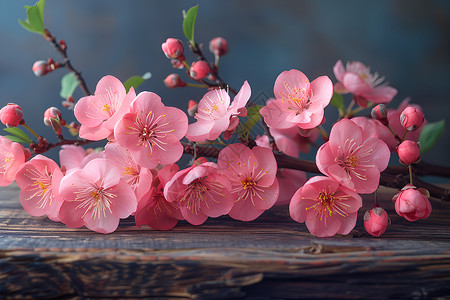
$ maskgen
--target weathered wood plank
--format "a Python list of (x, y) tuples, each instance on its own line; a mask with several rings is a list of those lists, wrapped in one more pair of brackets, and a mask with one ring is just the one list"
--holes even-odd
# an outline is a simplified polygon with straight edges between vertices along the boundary
[(429, 219), (411, 223), (395, 215), (391, 200), (394, 190), (384, 189), (379, 197), (392, 219), (392, 224), (382, 238), (373, 238), (364, 232), (361, 215), (354, 231), (348, 236), (323, 239), (313, 237), (307, 232), (306, 227), (291, 220), (286, 207), (279, 207), (267, 212), (254, 222), (238, 222), (226, 216), (209, 220), (199, 228), (182, 221), (173, 230), (160, 232), (146, 227), (138, 229), (131, 218), (123, 220), (115, 234), (103, 235), (84, 229), (71, 229), (47, 219), (30, 217), (20, 206), (17, 186), (1, 188), (0, 197), (0, 298), (112, 298), (128, 298), (224, 299), (241, 297), (259, 299), (330, 298), (337, 299), (365, 298), (369, 299), (392, 298), (412, 298), (423, 299), (450, 296), (450, 204), (434, 201), (432, 214)]

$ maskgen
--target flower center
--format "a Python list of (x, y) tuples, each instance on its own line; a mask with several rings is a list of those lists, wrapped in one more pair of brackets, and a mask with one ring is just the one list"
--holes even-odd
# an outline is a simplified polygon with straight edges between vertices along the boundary
[(108, 104), (104, 104), (103, 109), (102, 107), (102, 111), (110, 112), (111, 108), (112, 107)]
[(245, 178), (245, 179), (241, 181), (241, 185), (243, 186), (244, 190), (247, 189), (251, 188), (256, 185), (255, 181), (254, 181), (250, 178)]
[(337, 198), (336, 194), (340, 192), (331, 193), (324, 191), (320, 192), (316, 202), (313, 206), (305, 208), (306, 210), (310, 209), (314, 209), (317, 213), (321, 222), (325, 218), (329, 217), (333, 214), (336, 213), (343, 217), (347, 217), (348, 215), (345, 210), (349, 205), (341, 201), (349, 198), (349, 195), (343, 195)]
[(138, 175), (138, 172), (132, 167), (128, 166), (127, 168), (126, 166), (124, 173), (121, 175), (129, 175), (134, 176)]

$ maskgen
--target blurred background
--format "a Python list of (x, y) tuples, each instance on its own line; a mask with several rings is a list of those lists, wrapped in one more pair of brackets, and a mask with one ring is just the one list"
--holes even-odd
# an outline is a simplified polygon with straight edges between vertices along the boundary
[[(161, 45), (169, 36), (185, 40), (182, 29), (182, 12), (199, 3), (195, 35), (196, 42), (205, 44), (205, 54), (210, 59), (214, 59), (207, 49), (208, 42), (217, 35), (228, 39), (230, 52), (220, 60), (220, 76), (237, 90), (247, 79), (252, 89), (252, 101), (259, 102), (267, 96), (273, 96), (273, 84), (280, 72), (294, 68), (301, 70), (312, 80), (321, 75), (327, 75), (336, 83), (332, 68), (340, 58), (344, 61), (359, 60), (384, 76), (390, 85), (398, 89), (398, 94), (389, 107), (395, 108), (405, 97), (411, 97), (411, 102), (421, 105), (429, 122), (434, 122), (447, 117), (450, 110), (449, 88), (450, 82), (450, 1), (413, 1), (409, 0), (383, 1), (206, 1), (156, 1), (138, 0), (118, 1), (102, 0), (91, 1), (46, 0), (44, 24), (57, 39), (65, 39), (73, 66), (82, 72), (92, 93), (99, 79), (108, 73), (124, 81), (132, 76), (151, 72), (153, 77), (139, 87), (138, 91), (148, 90), (159, 94), (166, 105), (175, 106), (185, 110), (189, 99), (199, 100), (206, 91), (189, 87), (171, 90), (164, 87), (163, 80), (168, 74), (182, 71), (173, 69), (161, 50)], [(25, 121), (40, 134), (53, 138), (51, 129), (44, 126), (42, 120), (45, 109), (51, 106), (59, 107), (68, 122), (74, 120), (73, 113), (63, 108), (59, 94), (61, 77), (67, 72), (64, 68), (40, 78), (35, 77), (31, 69), (35, 61), (50, 58), (59, 61), (60, 57), (42, 36), (26, 31), (18, 23), (18, 19), (26, 19), (25, 5), (33, 5), (35, 1), (21, 0), (3, 0), (0, 16), (0, 105), (12, 102), (22, 105)], [(425, 154), (424, 160), (450, 166), (450, 118), (446, 130), (435, 148)], [(331, 107), (327, 109), (328, 129), (336, 117), (336, 109)], [(84, 95), (78, 88), (73, 96), (77, 99)], [(187, 53), (187, 60), (192, 62), (193, 56)], [(57, 151), (48, 154), (57, 159)]]

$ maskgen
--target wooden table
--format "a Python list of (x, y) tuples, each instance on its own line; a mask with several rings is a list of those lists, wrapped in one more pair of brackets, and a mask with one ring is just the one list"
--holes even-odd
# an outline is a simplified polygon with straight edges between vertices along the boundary
[(450, 299), (450, 203), (442, 203), (437, 200), (432, 201), (433, 211), (428, 219), (411, 223), (396, 215), (391, 200), (395, 190), (383, 189), (380, 197), (392, 220), (392, 224), (382, 238), (373, 238), (364, 232), (361, 216), (368, 207), (361, 209), (356, 229), (349, 235), (330, 238), (316, 238), (310, 235), (303, 224), (296, 223), (289, 216), (287, 207), (278, 207), (264, 213), (258, 220), (251, 222), (238, 222), (226, 216), (209, 220), (199, 228), (182, 221), (172, 231), (156, 231), (146, 227), (139, 229), (131, 218), (122, 221), (117, 231), (108, 235), (92, 232), (84, 228), (74, 230), (47, 219), (30, 217), (22, 208), (18, 200), (19, 189), (14, 185), (0, 189), (0, 298), (52, 298), (75, 299), (98, 298), (174, 298), (215, 299), (235, 298), (258, 299), (325, 298), (339, 299), (358, 298), (371, 299), (394, 298), (426, 299), (431, 298)]

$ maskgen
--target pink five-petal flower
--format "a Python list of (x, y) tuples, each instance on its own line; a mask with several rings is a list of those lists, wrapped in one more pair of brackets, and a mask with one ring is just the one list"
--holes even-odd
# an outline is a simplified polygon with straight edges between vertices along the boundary
[(322, 145), (319, 149), (316, 156), (316, 163), (320, 171), (324, 174), (336, 180), (342, 185), (359, 193), (371, 193), (375, 191), (379, 184), (380, 172), (384, 170), (388, 164), (390, 156), (390, 152), (386, 144), (378, 138), (374, 137), (364, 138), (364, 134), (361, 128), (349, 119), (342, 119), (333, 126), (331, 130), (329, 141)]
[(111, 142), (106, 145), (104, 153), (105, 157), (115, 164), (121, 171), (121, 178), (127, 182), (132, 188), (136, 195), (138, 202), (150, 189), (153, 180), (153, 176), (150, 170), (146, 168), (141, 167), (135, 160), (129, 151), (125, 148), (121, 146), (116, 142)]
[(319, 237), (329, 237), (338, 234), (346, 235), (353, 229), (356, 223), (357, 216), (357, 212), (362, 205), (362, 199), (357, 193), (341, 185), (331, 178), (323, 176), (315, 176), (307, 181), (294, 195), (290, 203), (289, 209), (291, 217), (296, 221), (300, 223), (305, 222), (308, 229), (311, 233)]
[(233, 205), (233, 200), (230, 196), (230, 183), (227, 177), (219, 172), (217, 164), (207, 161), (203, 158), (199, 158), (194, 163), (192, 167), (177, 172), (164, 188), (164, 196), (169, 202), (173, 202), (180, 207), (182, 215), (188, 222), (194, 225), (200, 225), (204, 223), (208, 217), (217, 217), (228, 213)]
[(17, 142), (13, 142), (6, 137), (0, 136), (0, 186), (6, 186), (10, 184), (15, 180), (16, 174), (19, 169), (26, 161), (30, 156), (30, 152)]
[(139, 200), (137, 210), (135, 214), (135, 221), (137, 226), (140, 227), (144, 224), (158, 230), (168, 230), (173, 228), (177, 224), (178, 220), (184, 219), (179, 208), (176, 203), (167, 201), (164, 196), (164, 187), (173, 177), (179, 170), (178, 166), (176, 164), (172, 164), (161, 169), (153, 181), (150, 191)]
[(198, 110), (195, 116), (198, 122), (189, 125), (186, 136), (189, 140), (197, 142), (204, 142), (207, 140), (214, 140), (220, 136), (223, 132), (227, 133), (225, 138), (229, 138), (238, 124), (238, 120), (237, 116), (246, 116), (247, 111), (245, 107), (251, 95), (251, 88), (246, 80), (231, 104), (230, 103), (230, 97), (224, 89), (219, 89), (207, 92), (198, 104)]
[(123, 115), (129, 111), (130, 104), (136, 96), (134, 89), (132, 87), (127, 94), (122, 82), (114, 77), (109, 75), (103, 77), (98, 83), (94, 95), (81, 98), (75, 106), (74, 111), (75, 116), (81, 124), (79, 133), (80, 137), (92, 140), (100, 140), (108, 137), (113, 139), (112, 136), (115, 124), (120, 120)]
[(59, 215), (62, 222), (69, 227), (74, 228), (85, 226), (90, 229), (102, 233), (110, 233), (116, 230), (118, 226), (120, 218), (126, 218), (136, 211), (137, 205), (137, 200), (132, 188), (121, 177), (120, 171), (110, 160), (104, 159), (95, 159), (91, 161), (82, 169), (75, 170), (65, 176), (61, 182), (59, 191), (60, 195), (64, 202), (61, 206)]
[(382, 84), (384, 77), (379, 77), (378, 73), (370, 74), (370, 67), (367, 67), (360, 62), (348, 62), (345, 68), (341, 60), (339, 60), (334, 67), (333, 70), (336, 77), (339, 82), (335, 88), (341, 92), (350, 92), (356, 96), (359, 96), (374, 103), (385, 103), (390, 102), (397, 93), (396, 89), (391, 87), (386, 84)]
[(289, 128), (296, 124), (303, 129), (311, 129), (321, 124), (323, 119), (324, 109), (330, 102), (333, 92), (333, 85), (330, 79), (326, 76), (322, 76), (310, 82), (306, 75), (296, 69), (282, 72), (277, 78), (274, 87), (275, 101), (270, 102), (259, 111), (269, 127), (278, 128)]
[(155, 167), (159, 164), (166, 165), (174, 163), (179, 160), (183, 152), (183, 147), (179, 140), (184, 137), (188, 126), (188, 120), (186, 114), (179, 109), (165, 106), (157, 94), (150, 92), (141, 92), (132, 103), (130, 112), (124, 115), (121, 121), (118, 122), (115, 128), (115, 136), (118, 143), (123, 147), (127, 148), (133, 156), (137, 163), (143, 167), (151, 169)]
[(58, 165), (52, 160), (42, 155), (38, 155), (24, 164), (18, 171), (16, 175), (16, 181), (21, 190), (19, 197), (21, 204), (28, 213), (33, 216), (40, 216), (47, 215), (52, 221), (59, 221), (59, 210), (63, 201), (59, 196), (59, 188), (63, 175)]
[(264, 211), (272, 207), (278, 199), (279, 193), (279, 186), (276, 178), (277, 166), (274, 155), (271, 150), (263, 147), (256, 146), (251, 149), (241, 144), (231, 144), (220, 151), (218, 159), (218, 167), (226, 174), (232, 185), (231, 196), (235, 203), (229, 214), (232, 218), (243, 221), (250, 221), (255, 219), (261, 215)]

